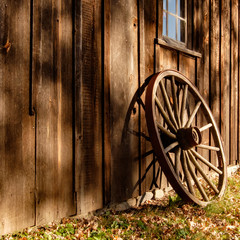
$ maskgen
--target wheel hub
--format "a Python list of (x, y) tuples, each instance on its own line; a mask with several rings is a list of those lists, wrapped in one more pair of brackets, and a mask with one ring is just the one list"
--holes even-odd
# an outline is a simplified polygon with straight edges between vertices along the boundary
[(184, 128), (178, 129), (177, 134), (177, 139), (181, 148), (184, 150), (186, 150), (190, 149), (195, 146), (201, 143), (202, 139), (202, 136), (200, 130), (196, 127), (191, 127), (189, 128)]

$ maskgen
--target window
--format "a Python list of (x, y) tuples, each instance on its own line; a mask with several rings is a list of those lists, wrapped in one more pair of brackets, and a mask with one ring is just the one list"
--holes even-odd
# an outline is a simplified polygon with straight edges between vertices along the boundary
[(187, 39), (187, 7), (186, 0), (163, 0), (163, 22), (162, 35), (177, 41), (184, 43), (186, 43)]

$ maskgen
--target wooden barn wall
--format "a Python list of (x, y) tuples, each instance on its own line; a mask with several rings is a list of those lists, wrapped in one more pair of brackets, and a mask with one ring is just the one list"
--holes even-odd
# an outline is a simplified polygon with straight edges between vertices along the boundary
[(103, 207), (102, 141), (102, 14), (101, 0), (76, 1), (48, 0), (46, 1), (2, 1), (0, 7), (0, 131), (0, 235), (22, 229), (26, 227), (45, 223), (78, 213), (86, 213)]
[[(119, 202), (130, 197), (142, 194), (147, 191), (156, 187), (165, 188), (169, 186), (167, 181), (158, 164), (154, 160), (146, 128), (144, 105), (144, 90), (149, 76), (156, 72), (170, 68), (179, 70), (189, 78), (197, 87), (204, 98), (211, 108), (222, 137), (226, 158), (228, 165), (238, 164), (239, 160), (239, 58), (239, 5), (237, 0), (228, 0), (224, 1), (212, 0), (205, 1), (195, 0), (188, 0), (188, 33), (187, 50), (175, 47), (165, 43), (161, 38), (162, 25), (161, 20), (161, 9), (162, 1), (151, 1), (150, 5), (148, 1), (140, 0), (138, 1), (110, 1), (110, 33), (108, 37), (110, 41), (110, 113), (111, 175), (111, 200)], [(202, 138), (206, 144), (212, 143), (207, 130)], [(200, 118), (196, 120), (204, 124), (205, 120)]]

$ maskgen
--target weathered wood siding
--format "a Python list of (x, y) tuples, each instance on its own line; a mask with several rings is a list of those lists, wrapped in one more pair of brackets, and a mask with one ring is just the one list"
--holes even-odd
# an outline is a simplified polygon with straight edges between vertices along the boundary
[(49, 222), (62, 217), (92, 211), (103, 207), (103, 147), (102, 140), (103, 124), (102, 109), (103, 97), (102, 66), (103, 62), (102, 21), (102, 2), (98, 0), (86, 1), (76, 1), (48, 0), (46, 1), (2, 1), (0, 5), (0, 168), (0, 234), (22, 229), (25, 227)]
[(40, 224), (69, 215), (75, 214), (74, 198), (73, 145), (73, 112), (72, 108), (73, 102), (73, 96), (72, 91), (73, 87), (73, 72), (72, 67), (73, 63), (72, 52), (72, 30), (73, 26), (72, 21), (72, 6), (71, 1), (67, 3), (64, 1), (50, 1), (34, 2), (33, 7), (33, 13), (32, 50), (33, 54), (32, 58), (33, 70), (32, 68), (33, 104), (36, 121), (36, 224)]
[[(102, 54), (101, 21), (101, 1), (95, 0), (83, 0), (81, 7), (81, 22), (82, 29), (80, 38), (76, 39), (77, 46), (81, 42), (82, 50), (80, 54), (75, 56), (76, 60), (80, 57), (82, 65), (80, 75), (76, 75), (77, 81), (81, 83), (80, 96), (76, 95), (76, 100), (78, 104), (76, 109), (79, 113), (76, 117), (75, 126), (79, 131), (76, 136), (75, 140), (80, 143), (76, 145), (75, 151), (79, 152), (78, 157), (75, 157), (76, 164), (78, 165), (75, 170), (76, 176), (76, 189), (78, 201), (77, 204), (77, 212), (83, 214), (103, 207), (103, 203), (102, 154), (102, 68)], [(76, 65), (76, 71), (79, 66)], [(77, 107), (81, 107), (80, 111)]]
[[(35, 183), (35, 159), (34, 155), (35, 141), (34, 117), (29, 116), (29, 59), (30, 51), (29, 47), (30, 37), (30, 18), (25, 18), (30, 13), (30, 5), (28, 1), (1, 1), (0, 8), (0, 213), (0, 233), (10, 232), (28, 226), (34, 225), (35, 221), (35, 201), (34, 197)], [(11, 46), (7, 43), (11, 42)]]
[(137, 105), (133, 106), (134, 111), (127, 111), (134, 95), (138, 88), (138, 47), (137, 8), (137, 2), (134, 0), (124, 0), (122, 1), (111, 1), (110, 47), (111, 54), (110, 77), (110, 118), (111, 124), (110, 128), (111, 134), (112, 162), (112, 201), (118, 201), (127, 198), (136, 192), (138, 177), (138, 136), (134, 133), (138, 133), (138, 117), (139, 117)]
[[(168, 186), (167, 181), (159, 168), (158, 163), (154, 163), (150, 145), (148, 141), (144, 116), (145, 112), (141, 101), (144, 101), (144, 82), (153, 73), (170, 68), (179, 70), (184, 74), (198, 87), (199, 91), (211, 108), (221, 133), (228, 165), (239, 163), (239, 42), (239, 22), (238, 18), (239, 12), (238, 1), (234, 0), (220, 1), (216, 0), (206, 1), (188, 0), (188, 32), (187, 51), (164, 42), (161, 35), (162, 23), (162, 1), (152, 1), (150, 5), (148, 1), (140, 0), (126, 3), (122, 1), (113, 1), (111, 13), (111, 32), (110, 36), (111, 48), (111, 54), (110, 102), (112, 123), (111, 127), (112, 161), (112, 201), (119, 201), (135, 195), (138, 189), (138, 195), (157, 186), (163, 188)], [(129, 125), (128, 134), (124, 139), (126, 146), (121, 150), (120, 140), (122, 133), (127, 130), (123, 127), (124, 118), (135, 123), (134, 128)], [(208, 130), (203, 135), (203, 141), (207, 144), (211, 142)], [(137, 36), (133, 26), (136, 13), (138, 31)], [(128, 79), (132, 71), (134, 62), (135, 66), (134, 78)], [(198, 118), (198, 122), (204, 125), (206, 120)], [(134, 120), (133, 110), (138, 115), (138, 119)], [(128, 116), (128, 109), (132, 109), (131, 117)], [(140, 93), (135, 95), (137, 86)], [(141, 96), (141, 100), (137, 102), (137, 96)], [(212, 156), (212, 161), (216, 160)]]

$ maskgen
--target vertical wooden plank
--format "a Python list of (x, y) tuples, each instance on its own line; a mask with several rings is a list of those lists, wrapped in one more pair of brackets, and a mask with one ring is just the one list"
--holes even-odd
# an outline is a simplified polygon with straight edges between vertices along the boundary
[(201, 28), (200, 27), (201, 22), (200, 16), (201, 18), (201, 2), (198, 0), (192, 0), (193, 8), (193, 29), (192, 36), (193, 40), (192, 44), (193, 46), (193, 50), (198, 51), (199, 51), (200, 44), (200, 40), (199, 37), (201, 36), (200, 33)]
[(223, 140), (223, 147), (224, 147), (227, 164), (231, 163), (229, 157), (230, 134), (230, 43), (230, 0), (221, 1), (221, 38), (221, 50), (220, 48), (221, 54), (220, 64), (221, 74), (220, 76), (221, 86), (221, 133)]
[[(154, 73), (154, 61), (155, 63), (154, 54), (154, 39), (156, 38), (157, 22), (157, 1), (153, 1), (150, 5), (148, 1), (140, 1), (139, 9), (141, 14), (139, 18), (143, 20), (140, 23), (140, 36), (139, 34), (140, 48), (139, 56), (140, 64), (140, 87), (144, 84), (145, 80)], [(152, 166), (150, 170), (146, 173), (146, 170), (153, 160), (153, 154), (149, 155), (151, 156), (143, 157), (141, 160), (142, 167), (141, 176), (143, 177), (145, 173), (146, 175), (145, 179), (142, 183), (141, 195), (145, 192), (150, 190), (153, 179), (155, 176), (154, 168), (158, 168), (158, 163)], [(143, 137), (141, 137), (141, 156), (145, 156), (146, 152), (153, 150), (151, 144)], [(145, 113), (144, 109), (140, 106), (141, 122), (141, 127), (140, 131), (145, 135), (147, 135), (147, 129), (145, 117)], [(145, 97), (145, 90), (141, 96), (144, 103)]]
[[(103, 168), (103, 161), (102, 146), (103, 148), (102, 137), (103, 126), (102, 119), (102, 98), (103, 100), (102, 91), (103, 93), (102, 86), (102, 44), (102, 10), (101, 12), (102, 6), (102, 0), (95, 0), (94, 10), (93, 12), (95, 16), (94, 22), (95, 26), (95, 33), (93, 41), (95, 42), (94, 47), (96, 52), (96, 56), (92, 59), (95, 61), (95, 66), (96, 70), (94, 73), (94, 86), (93, 90), (96, 96), (94, 103), (95, 107), (94, 108), (94, 113), (93, 117), (94, 121), (95, 144), (95, 153), (94, 157), (95, 161), (96, 176), (95, 178), (96, 184), (92, 192), (93, 205), (93, 209), (95, 210), (103, 207), (103, 174), (102, 176)], [(96, 189), (98, 189), (98, 197), (96, 197)]]
[(36, 170), (37, 198), (37, 219), (36, 223), (39, 224), (58, 219), (67, 215), (71, 215), (75, 213), (74, 203), (73, 164), (73, 136), (72, 127), (73, 119), (72, 88), (72, 7), (71, 3), (66, 4), (60, 0), (41, 2), (34, 2), (33, 51), (33, 75), (36, 98), (35, 105), (37, 117), (37, 137), (36, 156), (37, 165)]
[[(128, 129), (129, 129), (123, 140), (122, 138), (125, 121), (128, 117), (127, 112), (131, 101), (138, 88), (138, 41), (137, 1), (131, 0), (125, 0), (121, 1), (111, 1), (111, 41), (110, 45), (111, 55), (111, 76), (110, 99), (111, 105), (110, 109), (111, 113), (111, 131), (112, 169), (112, 200), (118, 202), (131, 197), (133, 195), (134, 187), (138, 180), (138, 137), (132, 133), (138, 131), (138, 108), (132, 113), (129, 119)], [(138, 195), (137, 188), (134, 194)]]
[(214, 118), (220, 130), (220, 20), (219, 9), (220, 5), (218, 0), (212, 1), (214, 0), (211, 0), (211, 32), (210, 30), (211, 36), (211, 52), (210, 50), (211, 56), (211, 92), (210, 103), (211, 109), (213, 113)]
[(103, 205), (102, 162), (102, 96), (102, 92), (101, 51), (102, 44), (101, 39), (101, 1), (97, 0), (82, 0), (82, 60), (83, 64), (82, 73), (82, 135), (81, 143), (80, 188), (80, 205), (81, 213), (85, 213), (91, 211), (101, 208)]
[(74, 148), (75, 153), (74, 158), (75, 156), (75, 170), (74, 174), (75, 180), (74, 185), (75, 183), (75, 200), (77, 203), (77, 214), (81, 214), (80, 192), (81, 182), (80, 184), (81, 161), (81, 140), (83, 136), (83, 126), (82, 128), (83, 121), (83, 117), (82, 108), (83, 110), (82, 101), (82, 5), (80, 1), (74, 1), (74, 54), (73, 76), (75, 82), (74, 87), (74, 125), (75, 135), (74, 133), (75, 141), (75, 150)]
[(201, 34), (200, 33), (199, 39), (200, 37), (200, 49), (199, 49), (202, 56), (199, 60), (200, 61), (200, 65), (197, 74), (197, 81), (196, 83), (199, 90), (199, 91), (203, 97), (206, 102), (209, 103), (209, 75), (210, 77), (209, 70), (209, 42), (210, 44), (209, 35), (209, 20), (210, 16), (209, 9), (209, 1), (204, 1), (203, 4), (200, 0), (200, 10), (199, 12), (201, 20), (197, 25)]
[[(8, 225), (7, 227), (6, 225), (3, 218), (2, 217), (7, 217), (8, 211), (10, 210), (6, 210), (7, 204), (7, 198), (2, 198), (5, 194), (6, 188), (4, 180), (6, 181), (7, 174), (5, 173), (6, 169), (5, 159), (5, 137), (6, 139), (5, 132), (5, 92), (4, 75), (5, 71), (3, 66), (4, 66), (6, 50), (1, 48), (0, 57), (0, 110), (1, 108), (0, 115), (0, 153), (2, 157), (1, 156), (0, 163), (0, 196), (1, 194), (0, 206), (1, 212), (3, 212), (1, 219), (0, 220), (0, 231), (6, 233), (11, 231), (11, 230)], [(8, 24), (6, 24), (7, 16), (6, 0), (5, 2), (4, 0), (0, 6), (0, 32), (1, 30), (0, 38), (0, 42), (1, 46), (5, 46), (6, 43), (8, 39)]]
[[(210, 16), (209, 9), (209, 1), (204, 1), (202, 4), (202, 1), (198, 1), (198, 5), (193, 8), (198, 7), (198, 12), (196, 9), (195, 23), (199, 33), (199, 50), (202, 55), (201, 59), (197, 59), (197, 67), (196, 72), (197, 70), (197, 75), (196, 84), (200, 93), (208, 105), (209, 103), (209, 81), (210, 77), (209, 64), (210, 57), (209, 56), (209, 45), (210, 41), (209, 36), (209, 20)], [(197, 122), (197, 126), (201, 127), (208, 123), (206, 118), (205, 118), (203, 113), (199, 112)], [(209, 131), (207, 130), (202, 133), (202, 143), (208, 145), (209, 145)], [(201, 155), (207, 159), (209, 159), (209, 150), (198, 149), (198, 151)], [(207, 172), (208, 168), (206, 165), (202, 164), (203, 169)]]
[[(0, 213), (0, 233), (3, 234), (21, 229), (34, 224), (35, 217), (34, 198), (34, 192), (35, 184), (34, 179), (35, 165), (34, 150), (35, 146), (34, 135), (34, 117), (29, 117), (29, 90), (30, 38), (30, 2), (16, 1), (2, 1), (0, 8), (0, 41), (1, 45), (0, 56), (0, 148)], [(9, 42), (12, 44), (7, 48), (1, 48)]]
[[(167, 69), (178, 69), (178, 55), (177, 51), (166, 48), (163, 47), (157, 44), (155, 46), (155, 60), (156, 64), (155, 68), (155, 72), (158, 72)], [(169, 185), (166, 177), (162, 171), (161, 169), (160, 176), (160, 188), (167, 188)]]
[[(56, 217), (57, 207), (56, 201), (57, 195), (58, 183), (54, 164), (55, 156), (57, 156), (56, 142), (57, 136), (56, 119), (54, 119), (57, 113), (56, 106), (57, 99), (54, 93), (53, 95), (54, 86), (53, 71), (53, 28), (52, 24), (53, 18), (53, 5), (51, 1), (48, 1), (43, 3), (35, 2), (34, 11), (34, 28), (33, 32), (34, 40), (34, 46), (33, 53), (37, 52), (40, 54), (34, 56), (33, 61), (39, 63), (39, 76), (33, 71), (36, 86), (36, 90), (37, 96), (36, 95), (37, 129), (37, 146), (36, 159), (37, 163), (36, 170), (37, 201), (36, 206), (37, 210), (36, 215), (36, 224), (41, 224), (53, 219)], [(39, 49), (35, 49), (38, 45)]]
[(165, 48), (164, 47), (157, 44), (156, 45), (156, 72), (158, 72), (162, 70), (169, 69), (173, 69), (177, 70), (178, 68), (178, 56), (177, 51)]
[(58, 218), (75, 214), (74, 193), (73, 158), (73, 74), (72, 68), (73, 62), (72, 54), (73, 50), (72, 45), (73, 40), (72, 35), (73, 31), (72, 18), (72, 1), (59, 1), (58, 5), (60, 13), (56, 14), (57, 25), (56, 28), (58, 28), (56, 35), (59, 34), (59, 42), (56, 47), (55, 54), (59, 54), (59, 59), (56, 64), (56, 71), (59, 71), (58, 84), (57, 82), (58, 100), (58, 142), (58, 172), (59, 176), (58, 203)]
[[(220, 131), (220, 100), (221, 96), (220, 91), (220, 17), (219, 13), (220, 9), (220, 4), (219, 0), (214, 0), (216, 1), (211, 0), (211, 5), (210, 10), (211, 8), (210, 31), (210, 95), (209, 104), (211, 108), (212, 113), (215, 120)], [(211, 158), (211, 162), (215, 163), (216, 159), (212, 154)], [(213, 139), (211, 139), (211, 142), (213, 142)]]
[[(200, 27), (201, 27), (201, 32), (202, 32), (200, 41), (201, 43), (200, 47), (201, 49), (202, 57), (200, 60), (199, 72), (197, 74), (197, 86), (199, 90), (200, 93), (208, 105), (209, 105), (209, 97), (210, 75), (210, 71), (209, 67), (210, 57), (210, 47), (209, 49), (210, 37), (209, 27), (210, 21), (210, 12), (209, 14), (210, 5), (209, 7), (210, 2), (209, 0), (203, 2), (201, 12), (202, 12), (201, 16), (203, 16)], [(206, 145), (210, 144), (209, 134), (209, 130), (207, 130), (202, 133), (202, 143)], [(205, 119), (204, 114), (202, 114), (197, 120), (199, 124), (199, 126), (203, 126), (207, 124), (208, 122), (206, 118)], [(210, 160), (209, 150), (198, 149), (198, 152), (204, 157)], [(204, 169), (206, 173), (208, 171), (208, 167), (206, 165), (202, 164), (203, 169)]]
[(158, 10), (157, 15), (157, 30), (156, 28), (157, 32), (156, 37), (159, 38), (163, 37), (162, 36), (163, 20), (162, 21), (163, 17), (163, 1), (161, 1), (157, 0), (157, 5), (158, 3), (157, 10)]
[[(239, 125), (240, 121), (240, 66), (238, 62), (238, 69), (237, 67), (238, 73), (238, 82), (237, 80), (238, 84), (238, 117), (237, 124), (238, 122), (237, 128), (238, 136), (237, 134), (238, 140), (237, 138), (238, 142), (238, 153), (237, 158), (238, 156), (237, 161), (238, 165), (240, 162), (240, 140), (239, 142), (240, 136), (240, 123)], [(239, 60), (240, 52), (240, 17), (238, 17), (238, 22), (237, 20), (238, 24), (238, 58)], [(238, 5), (238, 16), (240, 16), (240, 5)]]
[(238, 155), (238, 148), (236, 143), (238, 142), (238, 135), (237, 131), (238, 125), (238, 40), (239, 42), (238, 35), (238, 16), (239, 18), (238, 11), (238, 1), (234, 0), (232, 0), (231, 3), (231, 96), (231, 103), (230, 116), (231, 120), (230, 124), (230, 162), (231, 164), (235, 164), (237, 163)]
[(195, 85), (195, 76), (196, 71), (195, 66), (195, 61), (196, 61), (195, 57), (192, 57), (182, 53), (179, 53), (179, 71), (183, 74)]
[(104, 205), (108, 204), (111, 200), (111, 148), (110, 131), (111, 133), (110, 124), (110, 65), (110, 29), (111, 13), (110, 4), (110, 0), (105, 0), (104, 3), (104, 59), (104, 84), (103, 82), (104, 88), (104, 104), (103, 108), (104, 110), (103, 114), (104, 120), (103, 118), (104, 130), (104, 150), (103, 148), (104, 154), (104, 193), (105, 191), (104, 198)]

